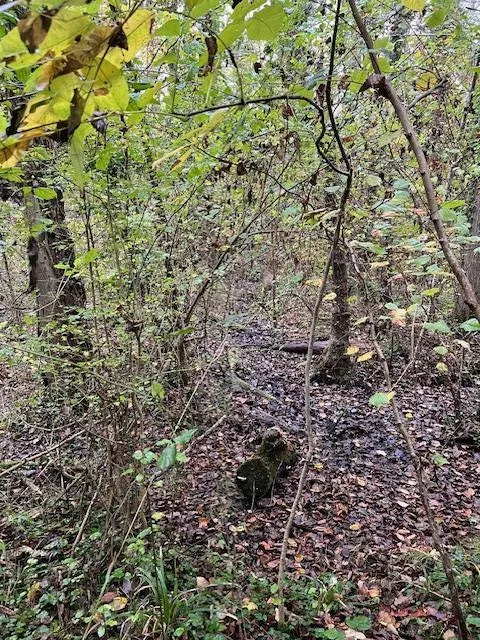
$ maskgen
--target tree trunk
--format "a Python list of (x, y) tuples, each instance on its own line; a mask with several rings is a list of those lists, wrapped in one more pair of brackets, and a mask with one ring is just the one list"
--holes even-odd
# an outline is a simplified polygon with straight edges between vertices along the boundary
[(350, 312), (348, 300), (348, 267), (345, 248), (342, 242), (339, 242), (332, 256), (332, 274), (333, 290), (336, 295), (332, 317), (330, 337), (325, 353), (313, 377), (317, 381), (328, 379), (333, 380), (340, 380), (346, 377), (351, 369), (352, 363), (346, 352), (350, 341)]
[[(30, 272), (28, 292), (36, 292), (39, 333), (49, 321), (56, 320), (61, 322), (78, 309), (85, 307), (86, 295), (83, 283), (78, 278), (65, 276), (65, 271), (54, 266), (60, 263), (73, 267), (75, 258), (74, 244), (65, 225), (65, 210), (62, 192), (57, 188), (57, 197), (47, 201), (41, 201), (32, 194), (27, 195), (25, 200), (27, 221), (34, 232), (30, 235), (27, 248)], [(34, 231), (40, 227), (39, 233)]]
[[(475, 245), (467, 245), (464, 258), (464, 269), (474, 289), (476, 295), (480, 300), (480, 252), (475, 252)], [(471, 235), (476, 236), (480, 235), (480, 179), (475, 183), (474, 194), (474, 199), (471, 216)], [(457, 314), (459, 319), (463, 321), (471, 317), (471, 311), (464, 298), (460, 293), (457, 304)]]

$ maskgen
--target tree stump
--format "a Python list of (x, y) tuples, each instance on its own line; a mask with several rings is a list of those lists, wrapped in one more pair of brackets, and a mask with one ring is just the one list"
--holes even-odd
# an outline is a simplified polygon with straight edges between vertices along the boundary
[(237, 471), (236, 482), (238, 487), (250, 502), (255, 502), (269, 493), (277, 476), (286, 474), (295, 462), (296, 455), (293, 446), (279, 429), (274, 428), (267, 431), (256, 454), (241, 464)]

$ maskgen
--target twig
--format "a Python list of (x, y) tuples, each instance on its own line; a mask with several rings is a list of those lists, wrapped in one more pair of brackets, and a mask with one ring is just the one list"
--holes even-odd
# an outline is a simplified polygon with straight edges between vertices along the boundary
[(70, 556), (72, 556), (77, 546), (80, 541), (84, 531), (87, 522), (94, 504), (96, 500), (101, 487), (102, 489), (103, 473), (98, 481), (98, 485), (90, 502), (87, 509), (81, 524), (79, 530), (70, 550)]

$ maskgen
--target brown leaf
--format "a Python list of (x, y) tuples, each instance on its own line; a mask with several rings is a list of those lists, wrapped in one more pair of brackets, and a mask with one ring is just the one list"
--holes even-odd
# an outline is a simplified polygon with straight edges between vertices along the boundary
[(115, 592), (108, 592), (103, 595), (101, 600), (102, 600), (103, 603), (109, 603), (113, 601), (117, 596), (117, 593)]
[(29, 53), (34, 53), (39, 47), (45, 38), (51, 25), (52, 17), (52, 12), (44, 12), (40, 14), (30, 14), (18, 22), (18, 29), (20, 37), (28, 49)]
[(207, 65), (206, 70), (207, 72), (213, 70), (214, 61), (216, 54), (218, 50), (217, 39), (213, 36), (205, 36), (205, 43), (207, 47), (208, 57)]
[(124, 50), (128, 50), (128, 41), (127, 36), (124, 31), (122, 26), (118, 25), (110, 37), (108, 44), (109, 47), (118, 47)]

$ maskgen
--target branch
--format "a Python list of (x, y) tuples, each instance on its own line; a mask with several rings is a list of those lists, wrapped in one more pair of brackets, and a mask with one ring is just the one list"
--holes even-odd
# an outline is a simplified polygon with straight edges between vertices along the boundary
[(419, 171), (423, 184), (428, 206), (428, 213), (444, 256), (460, 286), (466, 303), (480, 321), (480, 305), (474, 289), (460, 262), (453, 251), (444, 226), (441, 220), (434, 186), (432, 181), (428, 164), (422, 147), (410, 121), (407, 108), (393, 87), (389, 79), (382, 74), (374, 48), (373, 40), (365, 25), (362, 17), (356, 4), (355, 0), (348, 0), (353, 15), (358, 29), (368, 49), (370, 58), (375, 74), (366, 81), (365, 88), (373, 88), (391, 103), (417, 161)]

